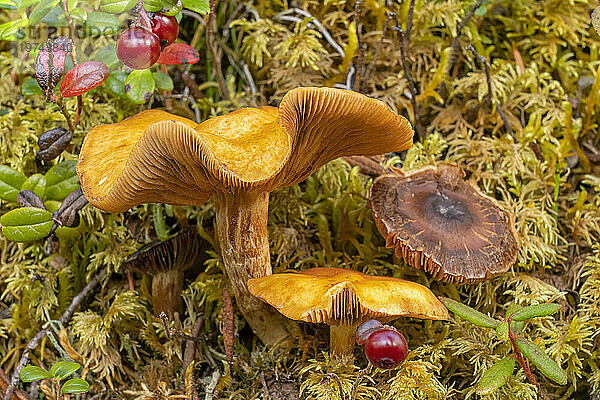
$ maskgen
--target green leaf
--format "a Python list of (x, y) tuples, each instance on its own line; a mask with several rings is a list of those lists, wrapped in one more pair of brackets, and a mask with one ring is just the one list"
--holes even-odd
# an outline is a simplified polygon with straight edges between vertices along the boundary
[(496, 334), (498, 339), (504, 341), (508, 340), (509, 338), (509, 326), (507, 321), (500, 321), (496, 328)]
[(105, 47), (98, 51), (98, 52), (93, 58), (94, 61), (99, 61), (104, 63), (109, 69), (121, 61), (117, 58), (116, 49), (115, 45), (111, 45)]
[(18, 19), (16, 20), (7, 22), (0, 25), (0, 40), (12, 40), (15, 33), (20, 29), (27, 26), (29, 19)]
[(208, 0), (182, 0), (183, 4), (183, 7), (191, 10), (201, 14), (205, 14), (209, 12), (210, 12), (210, 5)]
[(512, 314), (512, 320), (518, 322), (527, 320), (532, 318), (548, 316), (556, 313), (560, 309), (560, 305), (555, 303), (542, 304), (527, 306)]
[(173, 90), (174, 86), (173, 81), (169, 75), (161, 72), (154, 72), (153, 74), (156, 85), (157, 88), (161, 90)]
[(474, 324), (481, 327), (494, 328), (498, 325), (499, 321), (474, 309), (459, 302), (448, 298), (440, 298), (443, 304), (451, 311), (465, 320)]
[(159, 0), (143, 0), (143, 7), (146, 11), (151, 12), (157, 12), (161, 10), (163, 6), (162, 7), (162, 2)]
[(42, 90), (37, 81), (35, 78), (30, 77), (25, 80), (22, 85), (21, 91), (23, 95), (34, 95), (41, 94)]
[(29, 242), (42, 239), (46, 237), (50, 234), (54, 223), (52, 215), (49, 211), (34, 207), (23, 207), (12, 210), (0, 217), (0, 225), (2, 225), (2, 232), (8, 240), (16, 242)]
[(54, 378), (61, 380), (66, 378), (74, 373), (81, 367), (78, 363), (74, 362), (64, 361), (60, 361), (53, 364), (51, 368), (50, 372)]
[(49, 212), (53, 213), (59, 209), (61, 205), (61, 202), (54, 200), (48, 200), (44, 202), (45, 209), (46, 208)]
[(183, 5), (181, 0), (162, 0), (162, 3), (163, 7), (161, 10), (161, 14), (163, 14), (169, 16), (173, 16), (182, 11)]
[(22, 185), (20, 190), (27, 190), (31, 191), (37, 195), (43, 201), (45, 196), (46, 188), (46, 179), (44, 175), (40, 174), (34, 174), (27, 178), (26, 180)]
[(54, 8), (59, 4), (59, 0), (41, 0), (41, 2), (36, 5), (32, 11), (29, 16), (29, 25), (31, 26), (36, 24)]
[(0, 168), (0, 199), (11, 202), (16, 203), (17, 194), (20, 191), (23, 184), (26, 180), (26, 176), (22, 173), (6, 166), (1, 165)]
[(93, 36), (97, 35), (110, 35), (115, 33), (120, 30), (120, 25), (117, 17), (111, 14), (100, 12), (89, 12), (87, 16), (86, 22), (84, 26), (84, 34)]
[(17, 3), (11, 0), (0, 0), (0, 8), (3, 9), (16, 10), (17, 8)]
[(60, 5), (58, 5), (51, 9), (49, 13), (48, 13), (42, 18), (42, 22), (47, 25), (55, 27), (63, 27), (68, 26), (65, 16), (64, 11)]
[(485, 372), (477, 385), (476, 390), (477, 394), (482, 395), (487, 395), (492, 393), (502, 386), (507, 383), (513, 373), (516, 361), (514, 358), (507, 356), (497, 362)]
[(18, 9), (21, 9), (26, 8), (39, 3), (41, 1), (39, 0), (18, 0), (16, 1)]
[(125, 98), (125, 93), (124, 88), (128, 75), (127, 73), (120, 71), (116, 71), (111, 73), (107, 79), (104, 84), (110, 93), (116, 96), (120, 97)]
[[(524, 326), (524, 322), (520, 321), (515, 321), (511, 319), (510, 328), (511, 328), (511, 332), (515, 335), (517, 335), (523, 330)], [(508, 308), (506, 314), (506, 318), (507, 320), (516, 312), (522, 309), (522, 307), (516, 303), (512, 303)]]
[(37, 366), (30, 365), (23, 368), (20, 373), (20, 379), (24, 382), (31, 382), (36, 380), (47, 379), (52, 378), (52, 376), (49, 372), (42, 368)]
[(69, 380), (62, 385), (61, 392), (64, 393), (84, 393), (88, 392), (90, 387), (88, 382), (80, 378), (75, 378)]
[(125, 84), (125, 92), (127, 97), (133, 102), (137, 104), (142, 104), (149, 100), (153, 93), (155, 88), (155, 83), (153, 75), (149, 69), (143, 70), (135, 70), (130, 73)]
[(46, 174), (46, 199), (61, 201), (74, 190), (79, 189), (79, 180), (75, 170), (76, 160), (70, 160), (68, 161), (64, 161), (53, 166)]
[(550, 379), (561, 385), (567, 384), (567, 376), (557, 363), (553, 360), (539, 347), (532, 342), (524, 339), (517, 338), (516, 341), (517, 346), (522, 353), (538, 368), (540, 372)]
[(101, 0), (100, 5), (100, 9), (105, 12), (115, 14), (120, 14), (132, 8), (137, 4), (137, 0)]
[(82, 22), (86, 21), (87, 17), (87, 13), (84, 9), (77, 7), (78, 8), (74, 8), (70, 13), (71, 17), (76, 20), (82, 21)]

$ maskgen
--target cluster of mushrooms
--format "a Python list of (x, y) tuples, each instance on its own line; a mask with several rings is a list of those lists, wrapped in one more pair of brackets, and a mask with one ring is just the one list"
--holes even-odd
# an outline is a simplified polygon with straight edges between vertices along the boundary
[[(198, 205), (213, 197), (216, 211), (216, 226), (222, 257), (238, 308), (257, 336), (266, 344), (274, 344), (288, 337), (284, 316), (299, 321), (330, 324), (331, 359), (341, 362), (352, 361), (355, 327), (374, 317), (385, 323), (401, 316), (443, 320), (448, 318), (448, 311), (429, 289), (416, 283), (389, 277), (369, 276), (353, 270), (323, 267), (292, 274), (272, 274), (267, 229), (269, 193), (277, 188), (299, 183), (329, 161), (344, 156), (374, 155), (405, 150), (412, 146), (413, 131), (409, 122), (379, 101), (351, 91), (327, 88), (298, 88), (286, 93), (279, 107), (246, 108), (199, 123), (159, 110), (144, 111), (119, 123), (94, 127), (86, 136), (77, 165), (77, 169), (84, 195), (91, 204), (107, 212), (122, 212), (142, 203), (162, 203), (185, 206)], [(370, 189), (370, 202), (378, 229), (385, 236), (387, 245), (409, 264), (433, 274), (435, 278), (454, 283), (473, 282), (491, 278), (507, 270), (516, 260), (518, 245), (513, 218), (494, 201), (465, 180), (461, 168), (449, 165), (440, 165), (405, 174), (397, 173), (378, 177)], [(184, 270), (200, 262), (201, 258), (200, 239), (192, 227), (165, 242), (148, 245), (135, 253), (128, 262), (128, 268), (153, 275), (154, 313), (182, 311), (181, 292)]]

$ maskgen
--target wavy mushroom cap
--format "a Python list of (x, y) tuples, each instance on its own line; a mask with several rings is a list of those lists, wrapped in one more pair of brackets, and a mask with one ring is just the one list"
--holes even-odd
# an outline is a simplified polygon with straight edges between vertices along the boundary
[(401, 316), (440, 320), (448, 319), (448, 311), (429, 289), (416, 283), (395, 278), (366, 275), (356, 271), (337, 268), (324, 267), (311, 269), (297, 273), (277, 274), (248, 280), (247, 285), (250, 293), (275, 308), (282, 314), (290, 319), (308, 322), (336, 325), (343, 322), (356, 323), (373, 318), (388, 321)]
[(370, 202), (376, 224), (380, 232), (386, 239), (387, 246), (396, 249), (396, 255), (415, 268), (422, 268), (440, 280), (456, 283), (474, 282), (489, 279), (508, 270), (517, 258), (519, 245), (512, 215), (500, 207), (495, 200), (485, 195), (474, 185), (464, 180), (464, 172), (460, 167), (444, 164), (437, 167), (429, 166), (404, 175), (384, 176), (377, 179), (370, 189)]
[(196, 124), (190, 120), (157, 110), (144, 111), (117, 124), (103, 125), (93, 128), (85, 138), (77, 165), (77, 170), (85, 196), (94, 206), (109, 212), (122, 212), (138, 204), (156, 202), (178, 205), (194, 205), (202, 203), (216, 193), (263, 192), (300, 182), (330, 160), (347, 155), (372, 155), (407, 149), (412, 145), (413, 130), (406, 119), (394, 113), (381, 102), (351, 91), (327, 88), (299, 88), (290, 91), (284, 97), (279, 107), (246, 108)]

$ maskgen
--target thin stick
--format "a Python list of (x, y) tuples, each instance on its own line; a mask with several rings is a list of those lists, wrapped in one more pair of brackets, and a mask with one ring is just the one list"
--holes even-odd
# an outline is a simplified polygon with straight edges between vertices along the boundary
[(269, 391), (268, 386), (266, 382), (264, 371), (261, 371), (260, 377), (263, 388), (264, 399), (267, 400), (271, 400), (271, 397)]
[(362, 70), (364, 65), (364, 56), (366, 49), (366, 45), (363, 45), (361, 38), (360, 31), (360, 20), (361, 8), (360, 8), (362, 0), (357, 0), (355, 6), (354, 13), (354, 17), (355, 31), (357, 39), (357, 49), (358, 49), (356, 65), (356, 71), (354, 79), (354, 83), (352, 89), (358, 92), (360, 91)]
[[(480, 55), (471, 44), (466, 47), (466, 50), (470, 51), (476, 58), (484, 67), (488, 89), (488, 92), (486, 96), (486, 101), (489, 102), (490, 106), (493, 106), (493, 96), (491, 79), (490, 70), (490, 65), (486, 58)], [(503, 122), (504, 125), (508, 133), (513, 137), (515, 141), (517, 140), (511, 127), (507, 120), (502, 108), (500, 104), (496, 104), (496, 109)]]
[(230, 100), (230, 96), (227, 88), (222, 70), (221, 61), (218, 55), (217, 46), (217, 41), (213, 38), (217, 27), (216, 14), (216, 7), (219, 0), (210, 0), (210, 12), (208, 16), (206, 35), (207, 46), (209, 50), (212, 64), (219, 86), (221, 97), (226, 100)]
[[(538, 393), (540, 397), (544, 400), (550, 400), (545, 392), (537, 381), (534, 374), (530, 370), (528, 362), (524, 359), (517, 345), (515, 336), (509, 328), (509, 338), (515, 353), (515, 357), (523, 369), (526, 376), (530, 382), (538, 389)], [(510, 317), (509, 319), (509, 327), (510, 325)]]
[(455, 49), (455, 53), (459, 50), (460, 44), (458, 39), (462, 35), (462, 31), (472, 18), (477, 10), (482, 6), (484, 0), (478, 0), (471, 9), (464, 17), (458, 25), (455, 37), (452, 40), (452, 48)]
[(334, 373), (328, 373), (327, 376), (329, 379), (335, 381), (337, 385), (339, 391), (339, 395), (341, 400), (345, 400), (346, 396), (344, 394), (343, 390), (342, 383), (338, 375)]
[[(49, 331), (51, 327), (47, 327), (38, 332), (27, 344), (15, 369), (12, 375), (10, 384), (2, 400), (11, 400), (14, 390), (18, 384), (20, 372), (26, 365), (29, 359), (30, 353), (35, 350), (41, 341)], [(88, 284), (75, 296), (69, 306), (60, 317), (58, 321), (62, 324), (66, 324), (71, 317), (75, 310), (90, 292), (99, 282), (104, 276), (103, 272), (92, 278)]]
[(411, 101), (414, 117), (414, 122), (417, 138), (423, 138), (423, 128), (420, 122), (418, 107), (416, 100), (418, 94), (415, 82), (410, 72), (407, 57), (408, 50), (410, 43), (410, 33), (412, 29), (414, 12), (415, 0), (411, 0), (409, 7), (406, 33), (402, 28), (395, 14), (390, 14), (395, 21), (395, 25), (391, 28), (399, 33), (400, 41), (401, 60), (405, 77), (407, 80), (409, 85), (409, 89), (411, 93)]
[(372, 365), (370, 362), (367, 367), (358, 371), (353, 387), (352, 393), (350, 399), (351, 400), (355, 400), (358, 392), (358, 389), (360, 382), (365, 375), (370, 374), (370, 373), (372, 369)]
[(382, 32), (382, 35), (377, 45), (373, 59), (365, 75), (365, 79), (370, 76), (378, 60), (384, 40), (389, 29), (390, 23), (394, 19), (395, 13), (389, 12), (387, 19)]
[(54, 102), (56, 103), (59, 108), (60, 112), (62, 113), (66, 120), (68, 125), (69, 130), (73, 135), (74, 133), (74, 125), (69, 113), (64, 104), (61, 97), (59, 96), (54, 95), (53, 98)]

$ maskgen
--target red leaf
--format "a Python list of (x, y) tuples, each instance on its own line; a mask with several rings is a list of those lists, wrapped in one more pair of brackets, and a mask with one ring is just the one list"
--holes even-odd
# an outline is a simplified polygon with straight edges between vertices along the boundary
[(172, 43), (163, 49), (157, 61), (160, 64), (172, 65), (187, 64), (192, 64), (197, 62), (200, 60), (200, 56), (197, 50), (190, 46), (186, 44), (180, 43)]
[(108, 78), (109, 74), (108, 68), (102, 62), (94, 61), (88, 61), (77, 65), (66, 74), (61, 82), (59, 91), (62, 97), (75, 97), (83, 94), (99, 86)]
[(73, 50), (72, 39), (62, 36), (52, 40), (48, 40), (39, 52), (35, 64), (35, 75), (39, 85), (45, 93), (47, 101), (50, 103), (54, 89), (60, 80), (63, 72), (67, 53)]

